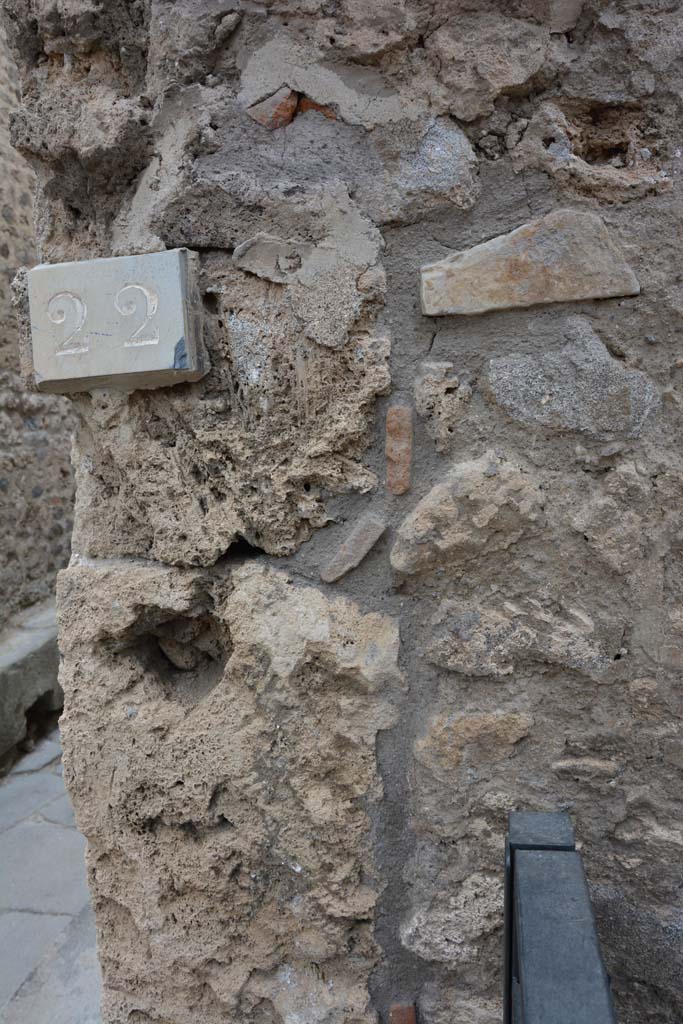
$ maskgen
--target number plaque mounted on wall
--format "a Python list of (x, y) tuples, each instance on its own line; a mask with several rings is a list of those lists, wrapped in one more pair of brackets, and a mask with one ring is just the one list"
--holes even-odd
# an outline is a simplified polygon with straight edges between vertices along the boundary
[(198, 256), (185, 248), (154, 253), (38, 266), (28, 272), (28, 287), (34, 374), (38, 390), (65, 393), (107, 387), (128, 390), (165, 386), (201, 378), (209, 370), (201, 339), (201, 302), (198, 285)]

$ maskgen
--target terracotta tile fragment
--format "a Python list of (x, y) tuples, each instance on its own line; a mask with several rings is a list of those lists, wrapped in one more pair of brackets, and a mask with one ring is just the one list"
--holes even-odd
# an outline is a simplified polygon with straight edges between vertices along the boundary
[(411, 481), (411, 472), (413, 437), (412, 410), (410, 406), (397, 404), (390, 407), (387, 412), (386, 423), (386, 439), (385, 450), (387, 462), (387, 488), (392, 494), (400, 495), (409, 490)]
[(331, 107), (318, 103), (306, 96), (302, 96), (299, 101), (298, 109), (297, 113), (305, 113), (306, 111), (313, 110), (321, 113), (327, 118), (333, 120), (337, 119), (336, 113)]
[(294, 117), (297, 110), (298, 100), (298, 94), (293, 91), (286, 86), (282, 86), (279, 90), (265, 99), (249, 107), (246, 112), (256, 121), (271, 131), (288, 125)]
[(360, 563), (384, 532), (386, 525), (384, 520), (373, 514), (369, 513), (358, 521), (329, 563), (321, 571), (321, 579), (325, 582), (333, 582), (340, 578)]

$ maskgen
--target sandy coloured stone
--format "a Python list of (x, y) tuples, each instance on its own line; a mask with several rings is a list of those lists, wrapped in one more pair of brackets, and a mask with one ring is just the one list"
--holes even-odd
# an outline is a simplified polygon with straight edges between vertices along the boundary
[(289, 124), (296, 114), (298, 103), (298, 94), (286, 86), (282, 86), (276, 92), (259, 102), (247, 108), (247, 112), (251, 118), (270, 130), (281, 128)]
[[(589, 118), (573, 117), (552, 101), (539, 104), (520, 135), (518, 122), (509, 127), (506, 140), (515, 173), (538, 169), (551, 176), (563, 188), (613, 203), (631, 200), (651, 193), (671, 190), (672, 181), (661, 158), (655, 158), (649, 150), (635, 143), (639, 135), (637, 114), (632, 114), (633, 122), (627, 129), (622, 119), (615, 117), (607, 128), (598, 121), (597, 125)], [(608, 149), (611, 143), (616, 149), (625, 133), (632, 139), (629, 148), (633, 152), (627, 161), (615, 164), (605, 161), (594, 162), (585, 157), (597, 148)]]
[(553, 665), (561, 666), (597, 681), (602, 680), (614, 665), (612, 652), (619, 649), (622, 628), (618, 622), (595, 635), (596, 627), (589, 615), (577, 608), (568, 607), (562, 615), (554, 614), (536, 600), (507, 601), (500, 608), (464, 603), (449, 599), (442, 602), (432, 620), (433, 632), (427, 651), (427, 659), (440, 667), (475, 677), (506, 678), (524, 664)]
[(614, 759), (602, 759), (590, 757), (569, 757), (553, 762), (552, 770), (561, 777), (572, 778), (578, 781), (588, 781), (593, 780), (600, 782), (615, 778), (620, 772), (620, 765)]
[(425, 40), (426, 53), (435, 56), (438, 69), (439, 99), (459, 121), (472, 121), (493, 111), (496, 97), (504, 92), (513, 91), (533, 79), (544, 66), (551, 65), (554, 59), (547, 26), (507, 15), (507, 9), (514, 5), (502, 4), (487, 12), (482, 4), (473, 4), (471, 12), (447, 3), (444, 7), (445, 20)]
[(525, 712), (502, 712), (474, 713), (458, 715), (437, 715), (432, 718), (424, 735), (415, 740), (414, 754), (417, 761), (432, 772), (447, 779), (462, 765), (482, 766), (504, 760), (510, 756), (515, 745), (528, 735), (533, 725), (533, 718)]
[(313, 248), (312, 244), (281, 238), (260, 232), (252, 238), (247, 239), (234, 248), (233, 259), (235, 265), (261, 278), (278, 283), (287, 283), (294, 279), (304, 260), (310, 257)]
[(355, 524), (347, 537), (328, 564), (322, 569), (320, 574), (323, 581), (330, 583), (336, 581), (358, 565), (368, 553), (384, 532), (386, 528), (385, 520), (369, 512)]
[[(572, 806), (593, 886), (613, 886), (604, 941), (622, 1024), (678, 1023), (683, 973), (676, 945), (680, 888), (675, 692), (683, 662), (683, 606), (679, 527), (683, 474), (675, 387), (681, 197), (674, 189), (640, 199), (661, 165), (674, 171), (680, 87), (680, 12), (671, 4), (585, 4), (574, 38), (563, 33), (578, 8), (574, 0), (424, 5), (402, 0), (238, 4), (215, 0), (111, 4), (93, 21), (93, 0), (2, 0), (22, 68), (23, 110), (15, 115), (13, 137), (35, 165), (41, 254), (52, 263), (185, 246), (199, 253), (210, 375), (192, 387), (75, 397), (79, 421), (74, 456), (79, 491), (70, 590), (61, 608), (67, 710), (65, 776), (76, 793), (79, 825), (87, 834), (105, 980), (105, 1024), (375, 1024), (392, 1004), (416, 1002), (420, 1024), (498, 1024), (501, 853), (509, 808)], [(649, 387), (591, 358), (578, 370), (565, 348), (566, 307), (542, 306), (464, 320), (415, 319), (411, 268), (571, 205), (601, 214), (641, 280), (641, 298), (580, 303), (580, 311), (624, 371), (639, 370), (671, 399), (659, 428), (608, 441), (569, 424), (641, 423)], [(412, 485), (400, 516), (385, 484), (385, 408), (401, 401), (416, 406)], [(388, 498), (400, 531), (381, 538), (358, 568), (328, 587), (318, 573), (367, 510), (382, 515)], [(291, 124), (272, 132), (245, 113), (285, 85), (299, 98)], [(570, 760), (615, 761), (620, 772), (603, 778), (552, 765)], [(29, 407), (7, 413), (28, 423), (40, 453), (44, 426)], [(380, 564), (396, 540), (393, 564), (425, 575), (393, 579)], [(441, 737), (410, 753), (434, 715), (444, 724)], [(495, 399), (490, 362), (515, 356), (536, 362), (500, 366)], [(336, 121), (305, 107), (304, 96), (337, 112)], [(537, 113), (549, 95), (563, 118)], [(400, 628), (405, 682), (395, 669)], [(413, 394), (420, 360), (431, 361)]]
[(410, 489), (413, 439), (412, 410), (410, 406), (399, 404), (389, 406), (386, 418), (386, 440), (385, 451), (387, 462), (387, 488), (393, 495), (401, 495)]
[(476, 460), (455, 464), (440, 483), (434, 486), (405, 519), (398, 530), (390, 557), (392, 568), (410, 575), (443, 565), (463, 563), (475, 557), (485, 548), (489, 551), (505, 549), (516, 542), (540, 520), (543, 503), (538, 481), (522, 468), (492, 452), (488, 452)]
[(426, 983), (421, 992), (419, 1002), (420, 1024), (453, 1024), (453, 1007), (458, 1006), (458, 1024), (500, 1024), (500, 1002), (498, 998), (488, 998), (479, 994), (470, 996), (459, 981), (450, 984), (439, 979), (439, 982), (430, 981)]
[(421, 268), (421, 296), (424, 315), (475, 314), (492, 310), (595, 298), (638, 295), (640, 286), (621, 249), (610, 236), (602, 219), (593, 213), (562, 209), (530, 222), (510, 232)]

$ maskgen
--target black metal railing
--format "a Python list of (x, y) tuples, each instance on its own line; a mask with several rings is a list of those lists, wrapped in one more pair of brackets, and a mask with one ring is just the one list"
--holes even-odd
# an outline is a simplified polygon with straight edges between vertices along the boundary
[(571, 822), (567, 814), (514, 812), (510, 814), (505, 859), (505, 894), (504, 917), (505, 941), (504, 1024), (616, 1024), (608, 977), (603, 963), (581, 856), (576, 850)]

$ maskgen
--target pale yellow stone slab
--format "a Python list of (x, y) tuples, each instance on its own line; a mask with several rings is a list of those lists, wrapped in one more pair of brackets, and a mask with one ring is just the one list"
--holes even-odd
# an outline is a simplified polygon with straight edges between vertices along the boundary
[(421, 268), (421, 301), (424, 315), (475, 314), (498, 309), (639, 294), (640, 286), (621, 249), (611, 237), (602, 219), (594, 213), (565, 209), (555, 211), (505, 234)]

